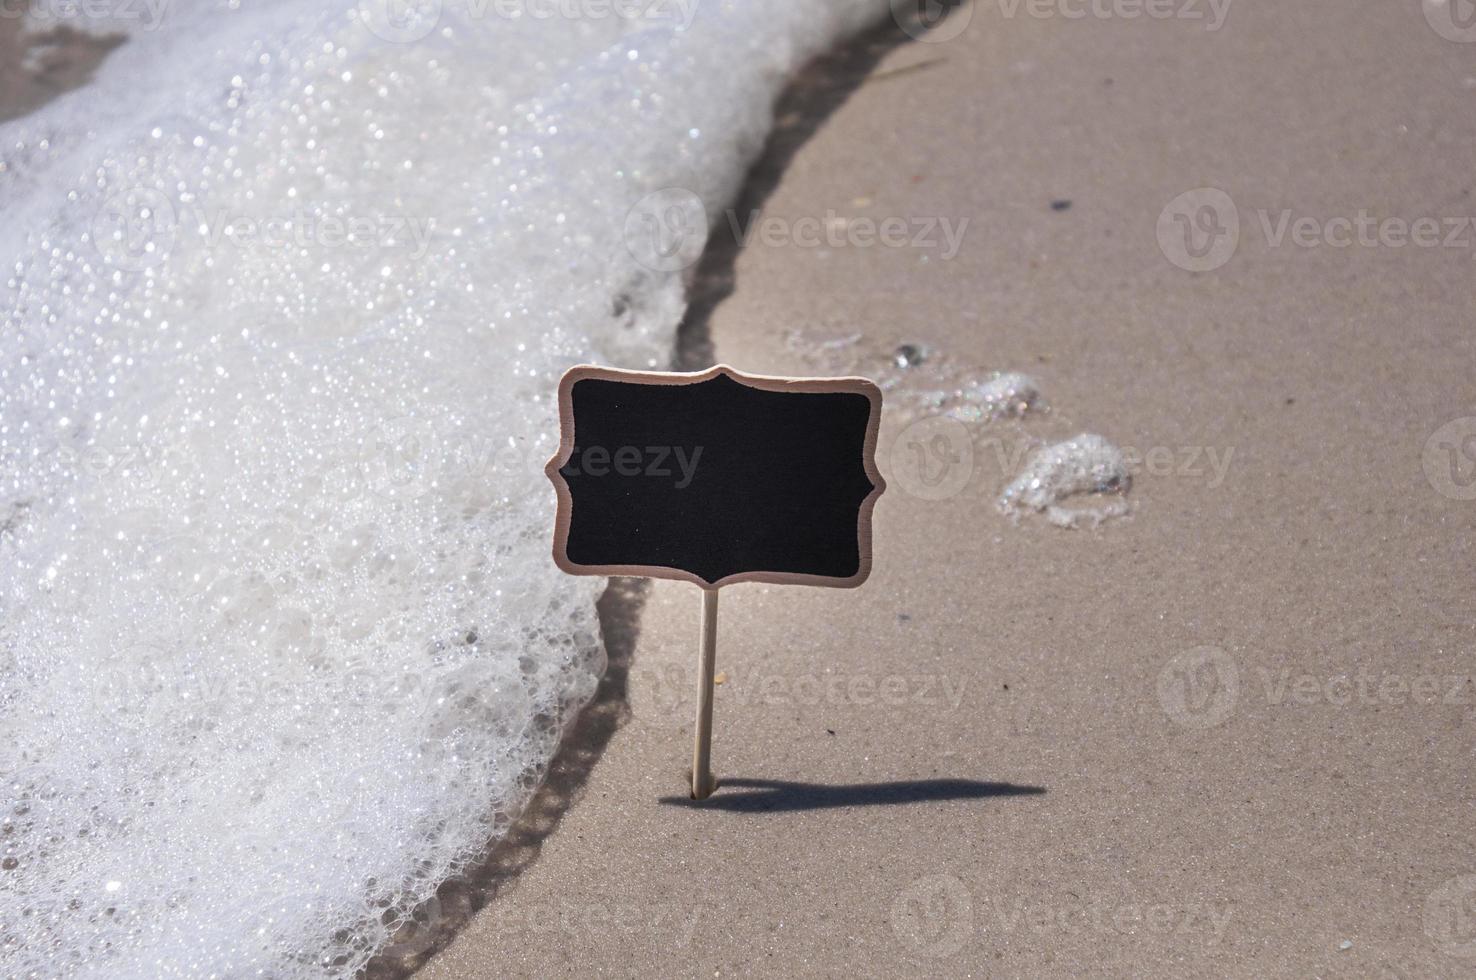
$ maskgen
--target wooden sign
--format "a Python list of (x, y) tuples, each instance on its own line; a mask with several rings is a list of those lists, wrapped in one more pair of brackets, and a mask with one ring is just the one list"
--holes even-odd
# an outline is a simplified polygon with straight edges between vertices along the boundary
[(871, 512), (884, 487), (874, 461), (882, 398), (875, 384), (860, 378), (813, 379), (754, 376), (721, 365), (695, 374), (640, 372), (585, 366), (569, 369), (559, 385), (561, 445), (545, 471), (556, 488), (558, 503), (553, 552), (558, 567), (572, 574), (631, 575), (691, 581), (704, 589), (702, 693), (699, 700), (698, 751), (694, 753), (693, 796), (703, 798), (713, 789), (707, 770), (703, 728), (710, 732), (712, 659), (715, 642), (717, 588), (744, 580), (855, 588), (867, 579), (871, 566)]

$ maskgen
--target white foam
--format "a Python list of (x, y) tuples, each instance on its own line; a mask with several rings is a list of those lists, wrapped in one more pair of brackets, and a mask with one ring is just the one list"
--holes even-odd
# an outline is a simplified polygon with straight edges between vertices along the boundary
[[(1016, 520), (1023, 513), (1040, 513), (1057, 526), (1075, 528), (1085, 523), (1095, 526), (1106, 520), (1129, 514), (1129, 505), (1124, 496), (1131, 486), (1131, 479), (1125, 458), (1121, 451), (1099, 435), (1085, 433), (1043, 448), (1035, 453), (1018, 476), (1007, 485), (997, 501), (999, 511)], [(1105, 495), (1097, 505), (1069, 508), (1061, 505), (1064, 500), (1082, 494)]]
[(819, 374), (859, 374), (872, 378), (887, 395), (888, 418), (913, 418), (942, 414), (967, 423), (990, 423), (1042, 415), (1050, 411), (1038, 380), (1018, 371), (984, 371), (928, 344), (906, 343), (894, 347), (857, 331), (837, 336), (811, 329), (791, 328), (785, 335), (786, 348), (812, 365)]
[(995, 421), (1006, 418), (1021, 418), (1043, 406), (1044, 402), (1038, 382), (1030, 376), (1017, 372), (996, 373), (981, 381), (971, 381), (961, 387), (956, 405), (948, 412), (954, 417), (966, 422), (981, 421)]
[(94, 84), (0, 131), (0, 255), (8, 300), (0, 351), (0, 974), (109, 976), (349, 976), (389, 941), (410, 911), (504, 831), (530, 794), (573, 712), (592, 694), (604, 661), (592, 604), (603, 582), (561, 575), (547, 556), (554, 498), (539, 469), (556, 445), (554, 380), (575, 361), (664, 366), (684, 304), (681, 269), (641, 266), (624, 240), (627, 211), (654, 190), (687, 188), (713, 216), (732, 194), (769, 124), (771, 99), (797, 63), (885, 8), (881, 2), (699, 4), (692, 23), (503, 19), (448, 2), (433, 31), (409, 44), (385, 40), (364, 27), (360, 4), (177, 4), (108, 59)]

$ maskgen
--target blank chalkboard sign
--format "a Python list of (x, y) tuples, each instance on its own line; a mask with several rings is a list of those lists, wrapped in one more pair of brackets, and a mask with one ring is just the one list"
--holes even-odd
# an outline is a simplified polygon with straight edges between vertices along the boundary
[(882, 400), (876, 385), (861, 378), (797, 379), (747, 375), (723, 365), (693, 374), (636, 372), (585, 366), (568, 371), (559, 385), (561, 447), (545, 469), (559, 496), (553, 556), (561, 569), (574, 574), (631, 575), (692, 581), (710, 590), (740, 580), (852, 587), (864, 582), (871, 567), (870, 511), (885, 486), (873, 462)]

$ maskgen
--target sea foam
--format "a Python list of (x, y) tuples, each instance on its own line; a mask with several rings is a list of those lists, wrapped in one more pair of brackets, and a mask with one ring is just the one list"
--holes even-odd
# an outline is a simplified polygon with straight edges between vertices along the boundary
[(0, 130), (0, 276), (7, 290), (0, 373), (0, 973), (9, 976), (349, 976), (392, 941), (410, 913), (503, 833), (536, 786), (571, 716), (592, 694), (604, 663), (593, 603), (603, 582), (561, 575), (548, 557), (554, 498), (539, 469), (556, 445), (554, 382), (575, 361), (664, 367), (684, 304), (684, 269), (762, 142), (779, 85), (804, 60), (886, 8), (880, 1), (699, 3), (690, 22), (659, 17), (504, 18), (505, 5), (425, 4), (432, 22), (375, 18), (375, 4), (271, 2), (240, 9), (232, 2), (172, 5), (113, 54), (90, 86)]
[[(1034, 454), (1021, 472), (1005, 487), (997, 501), (997, 509), (1014, 520), (1028, 512), (1042, 513), (1050, 523), (1063, 528), (1075, 528), (1085, 524), (1096, 526), (1111, 518), (1126, 516), (1130, 508), (1125, 496), (1131, 485), (1131, 477), (1124, 454), (1100, 435), (1083, 433), (1066, 440), (1043, 447)], [(1079, 507), (1061, 506), (1067, 499), (1082, 494), (1103, 495), (1099, 503)]]

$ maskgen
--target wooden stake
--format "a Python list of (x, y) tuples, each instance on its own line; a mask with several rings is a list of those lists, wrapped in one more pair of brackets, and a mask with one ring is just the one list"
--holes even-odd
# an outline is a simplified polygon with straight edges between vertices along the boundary
[(710, 770), (711, 743), (718, 604), (718, 588), (704, 588), (703, 592), (698, 702), (693, 757), (691, 795), (696, 800), (706, 799), (717, 786)]

